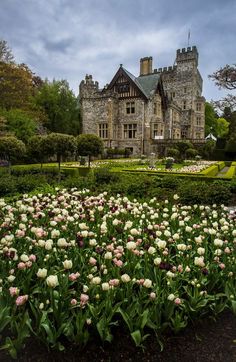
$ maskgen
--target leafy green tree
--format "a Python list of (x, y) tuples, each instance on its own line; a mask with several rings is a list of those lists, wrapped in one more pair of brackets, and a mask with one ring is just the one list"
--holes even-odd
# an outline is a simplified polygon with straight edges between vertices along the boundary
[(0, 113), (0, 137), (3, 136), (8, 136), (12, 135), (9, 131), (6, 118)]
[(215, 135), (216, 135), (216, 120), (217, 116), (215, 111), (213, 105), (207, 102), (205, 104), (205, 136), (209, 135), (211, 133)]
[(212, 158), (210, 157), (212, 156), (215, 149), (216, 143), (214, 140), (207, 140), (207, 141), (199, 150), (201, 154), (202, 157), (206, 159)]
[(227, 136), (229, 132), (229, 123), (226, 119), (222, 118), (218, 118), (217, 120), (216, 118), (216, 127), (215, 132), (216, 130), (217, 137), (223, 138)]
[(31, 109), (31, 104), (32, 96), (34, 95), (39, 83), (37, 76), (36, 79), (34, 75), (27, 66), (28, 65), (23, 64), (7, 63), (0, 61), (0, 107), (7, 110), (14, 108), (18, 108), (26, 110)]
[(229, 132), (228, 130), (229, 137), (230, 137), (236, 133), (236, 111), (232, 111), (232, 108), (228, 107), (225, 107), (223, 113), (222, 112), (222, 117), (226, 119), (229, 123)]
[(46, 128), (52, 132), (57, 132), (75, 135), (79, 134), (81, 126), (80, 118), (80, 114), (78, 104), (78, 100), (70, 89), (67, 81), (65, 80), (49, 82), (47, 79), (44, 84), (40, 89), (40, 91), (36, 94), (34, 99), (36, 106), (40, 108), (47, 116), (46, 120), (44, 124)]
[(40, 162), (42, 169), (42, 165), (49, 151), (45, 152), (42, 142), (46, 136), (38, 135), (36, 135), (29, 138), (27, 145), (27, 148), (28, 156), (32, 158), (34, 162)]
[(43, 154), (48, 156), (52, 156), (56, 155), (59, 169), (60, 172), (62, 156), (66, 156), (73, 155), (76, 151), (76, 141), (74, 137), (70, 135), (58, 133), (52, 133), (48, 135), (43, 137), (42, 138), (40, 144), (41, 149)]
[(90, 168), (90, 164), (91, 156), (97, 156), (103, 152), (103, 143), (101, 139), (97, 136), (93, 134), (82, 134), (77, 137), (77, 151), (80, 156), (88, 156), (89, 160), (89, 166)]
[(9, 172), (12, 161), (19, 160), (25, 154), (26, 150), (25, 145), (22, 141), (17, 139), (17, 138), (11, 136), (7, 137), (0, 137), (0, 157), (8, 161), (9, 165)]
[(234, 153), (235, 155), (236, 151), (236, 136), (232, 136), (227, 142), (226, 144), (225, 151), (229, 153)]
[(35, 134), (37, 129), (37, 124), (35, 120), (34, 121), (34, 117), (27, 112), (20, 109), (11, 109), (7, 111), (5, 110), (1, 110), (0, 108), (0, 116), (4, 117), (6, 121), (6, 127), (9, 132), (14, 135), (25, 143), (27, 143), (27, 140)]

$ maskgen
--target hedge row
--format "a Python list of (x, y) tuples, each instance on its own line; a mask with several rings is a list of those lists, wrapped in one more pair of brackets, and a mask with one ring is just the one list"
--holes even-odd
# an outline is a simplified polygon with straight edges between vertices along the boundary
[(224, 178), (228, 178), (231, 179), (236, 175), (236, 162), (235, 165), (231, 166), (230, 167), (226, 173), (225, 172)]
[(202, 171), (201, 170), (201, 175), (210, 176), (216, 176), (218, 174), (219, 170), (219, 165), (217, 164), (215, 164), (213, 165)]

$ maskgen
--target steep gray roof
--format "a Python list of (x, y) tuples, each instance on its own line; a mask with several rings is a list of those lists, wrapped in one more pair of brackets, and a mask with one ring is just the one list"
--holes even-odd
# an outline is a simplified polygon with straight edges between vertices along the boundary
[(141, 86), (145, 93), (146, 94), (147, 94), (149, 98), (156, 90), (158, 83), (160, 79), (160, 74), (156, 73), (155, 73), (148, 75), (140, 76), (137, 78), (136, 79)]
[(160, 79), (160, 75), (159, 73), (155, 73), (147, 75), (136, 77), (124, 68), (123, 69), (125, 72), (132, 80), (146, 97), (149, 98), (156, 90), (158, 83)]

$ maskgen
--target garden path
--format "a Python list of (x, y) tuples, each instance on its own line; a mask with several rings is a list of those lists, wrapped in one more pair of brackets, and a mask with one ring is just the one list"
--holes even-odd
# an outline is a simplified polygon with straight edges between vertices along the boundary
[(230, 167), (225, 166), (227, 167), (225, 167), (219, 172), (218, 173), (216, 176), (222, 176), (227, 173), (227, 172), (229, 168)]

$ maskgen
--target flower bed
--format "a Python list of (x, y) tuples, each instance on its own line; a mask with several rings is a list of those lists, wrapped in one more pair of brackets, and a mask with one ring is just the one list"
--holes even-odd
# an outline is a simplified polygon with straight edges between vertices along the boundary
[(235, 251), (236, 240), (235, 219), (231, 217), (224, 205), (220, 208), (199, 205), (189, 206), (178, 205), (177, 194), (174, 201), (158, 204), (154, 197), (149, 203), (130, 202), (126, 197), (108, 197), (106, 193), (95, 196), (86, 191), (73, 190), (60, 190), (54, 195), (25, 196), (11, 205), (1, 200), (0, 231), (1, 269), (0, 276), (2, 285), (1, 292), (0, 331), (8, 334), (4, 348), (8, 348), (13, 357), (30, 334), (34, 334), (48, 346), (63, 350), (63, 339), (84, 346), (91, 336), (98, 334), (103, 341), (112, 341), (112, 328), (125, 324), (137, 346), (141, 345), (152, 329), (159, 336), (166, 329), (171, 329), (177, 332), (186, 326), (189, 320), (203, 316), (209, 313), (218, 313), (228, 305), (236, 312)]

